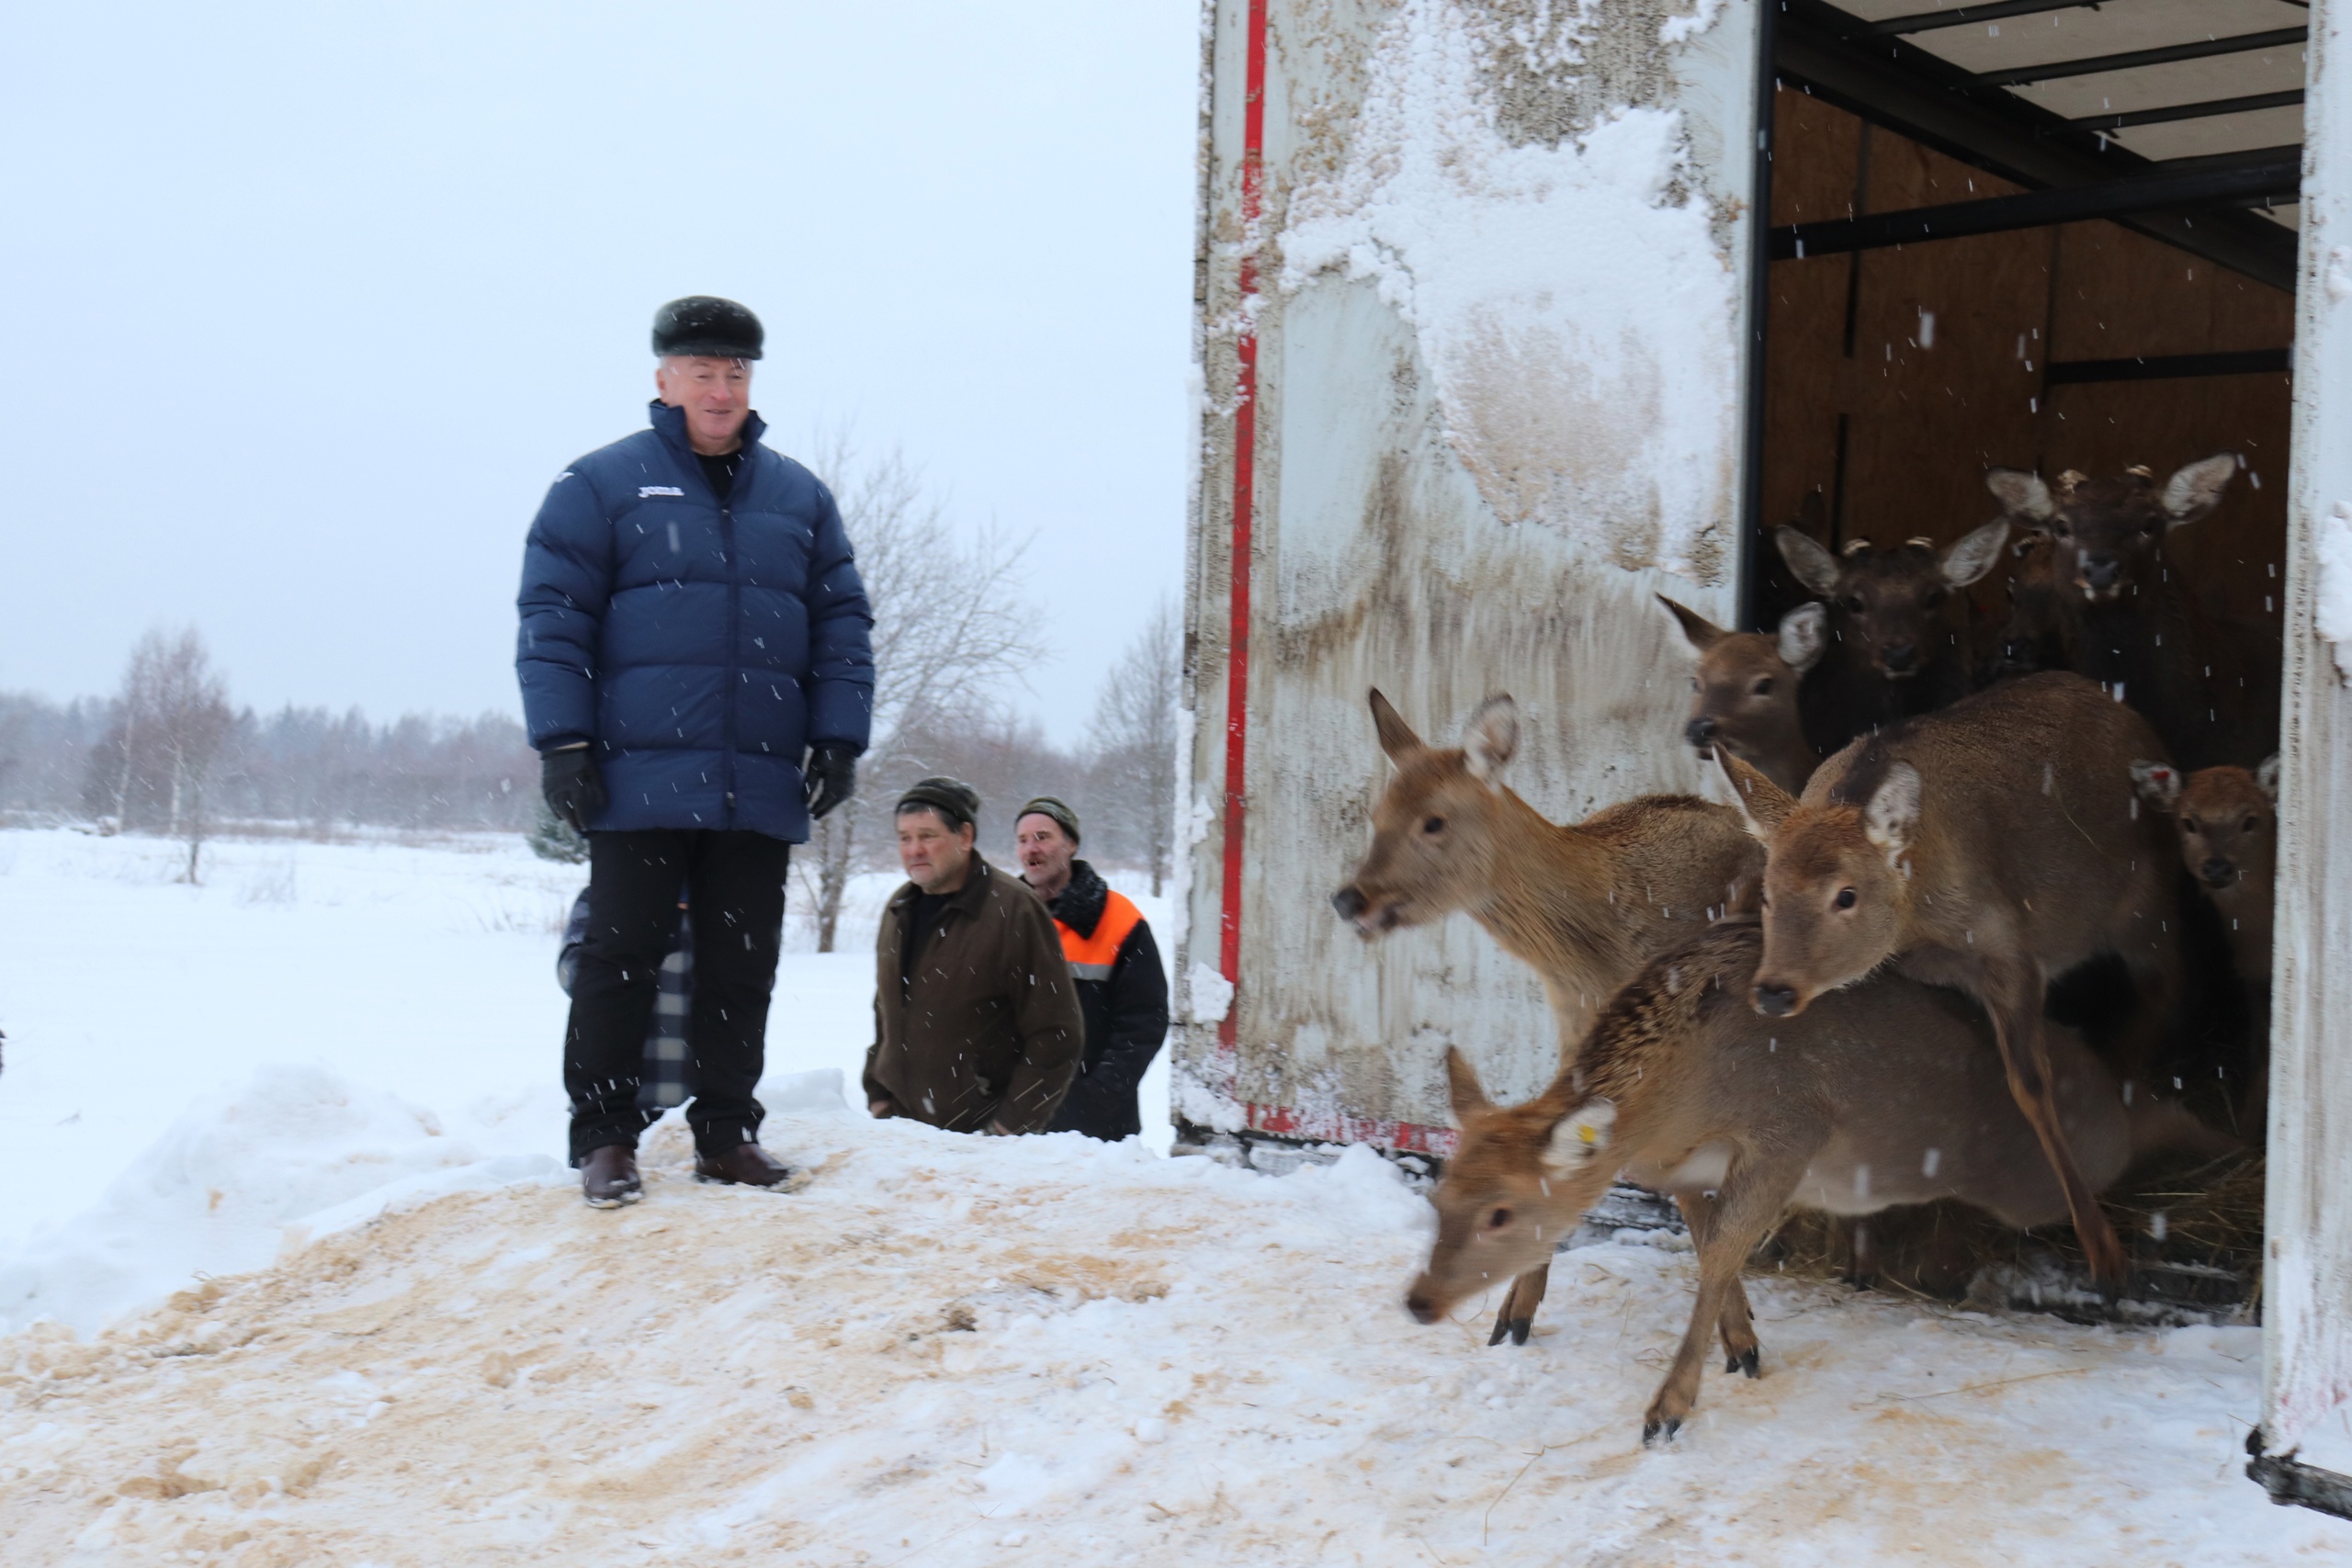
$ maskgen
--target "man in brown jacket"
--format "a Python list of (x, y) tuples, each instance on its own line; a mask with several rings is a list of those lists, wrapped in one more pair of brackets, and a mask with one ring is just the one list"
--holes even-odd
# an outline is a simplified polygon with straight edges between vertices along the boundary
[(936, 776), (920, 781), (903, 795), (895, 812), (900, 854), (910, 881), (892, 897), (882, 916), (877, 942), (876, 1033), (863, 1077), (869, 1109), (876, 1117), (906, 1116), (946, 1130), (1012, 1134), (1046, 1131), (1078, 1071), (1085, 1043), (1081, 1007), (1051, 915), (1020, 881), (997, 871), (973, 849), (978, 796), (967, 784)]

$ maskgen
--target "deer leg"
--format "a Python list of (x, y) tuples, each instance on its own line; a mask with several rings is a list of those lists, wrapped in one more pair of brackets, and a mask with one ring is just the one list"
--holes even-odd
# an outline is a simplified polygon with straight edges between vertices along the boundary
[(1770, 1166), (1753, 1167), (1737, 1158), (1712, 1205), (1706, 1241), (1698, 1248), (1700, 1278), (1694, 1310), (1672, 1366), (1645, 1416), (1642, 1441), (1647, 1446), (1662, 1433), (1670, 1440), (1696, 1402), (1708, 1343), (1737, 1297), (1744, 1314), (1745, 1298), (1739, 1277), (1747, 1256), (1773, 1224), (1804, 1172), (1804, 1157), (1790, 1160), (1785, 1155)]
[(2118, 1286), (2129, 1276), (2129, 1264), (2122, 1245), (2074, 1159), (2060, 1121), (2043, 1020), (2046, 980), (2037, 964), (1986, 964), (1982, 998), (1990, 1015), (2013, 1097), (2030, 1125), (2060, 1182), (2073, 1224), (2096, 1280)]
[(1501, 1343), (1507, 1336), (1515, 1346), (1525, 1346), (1531, 1332), (1532, 1318), (1547, 1291), (1549, 1262), (1515, 1278), (1507, 1288), (1488, 1343), (1489, 1347)]
[[(1725, 1372), (1745, 1372), (1750, 1379), (1759, 1376), (1759, 1346), (1753, 1328), (1753, 1315), (1740, 1278), (1735, 1274), (1717, 1325), (1725, 1357)], [(1694, 1251), (1704, 1251), (1716, 1228), (1713, 1201), (1702, 1194), (1681, 1193), (1675, 1196), (1692, 1240)]]

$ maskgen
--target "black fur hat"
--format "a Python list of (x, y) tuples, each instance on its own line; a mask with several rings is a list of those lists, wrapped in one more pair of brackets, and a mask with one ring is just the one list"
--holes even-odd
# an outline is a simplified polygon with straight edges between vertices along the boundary
[(691, 296), (671, 301), (657, 311), (651, 332), (652, 349), (657, 356), (686, 355), (756, 360), (763, 356), (763, 331), (758, 318), (743, 305), (718, 297)]

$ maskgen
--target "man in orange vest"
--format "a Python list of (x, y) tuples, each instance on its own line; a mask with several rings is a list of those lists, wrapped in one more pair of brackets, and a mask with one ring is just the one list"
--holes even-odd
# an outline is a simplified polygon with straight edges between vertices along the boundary
[(1169, 1023), (1168, 980), (1150, 930), (1134, 903), (1110, 887), (1086, 861), (1076, 858), (1080, 838), (1079, 817), (1058, 798), (1045, 795), (1024, 804), (1015, 820), (1016, 847), (1025, 883), (1052, 913), (1076, 986), (1086, 1026), (1083, 1065), (1047, 1130), (1077, 1131), (1109, 1142), (1136, 1135), (1141, 1129), (1137, 1092), (1142, 1077), (1163, 1043)]

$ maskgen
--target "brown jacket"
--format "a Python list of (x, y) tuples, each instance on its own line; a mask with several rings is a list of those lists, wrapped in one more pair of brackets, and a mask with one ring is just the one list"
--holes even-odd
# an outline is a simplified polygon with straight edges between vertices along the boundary
[(910, 911), (919, 889), (910, 882), (894, 894), (882, 915), (877, 942), (875, 1041), (863, 1075), (867, 1100), (890, 1100), (896, 1113), (954, 1131), (980, 1131), (993, 1119), (1017, 1134), (1046, 1129), (1083, 1057), (1085, 1022), (1053, 917), (1025, 886), (975, 855), (966, 886), (949, 900), (902, 990), (901, 955)]

